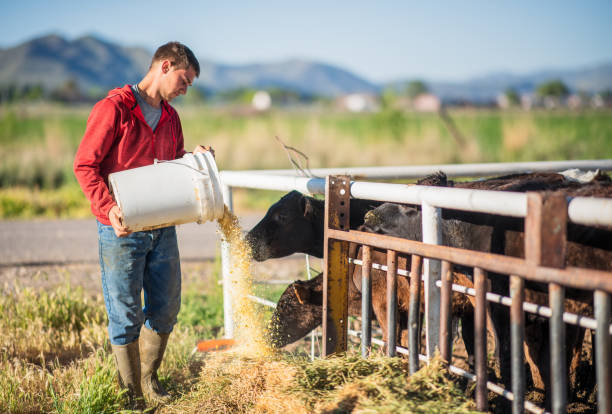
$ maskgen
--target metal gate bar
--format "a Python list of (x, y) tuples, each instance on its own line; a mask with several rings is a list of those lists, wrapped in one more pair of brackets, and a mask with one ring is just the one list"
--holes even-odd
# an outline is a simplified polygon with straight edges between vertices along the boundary
[(511, 341), (512, 389), (514, 397), (512, 404), (512, 408), (513, 414), (518, 414), (523, 413), (525, 402), (525, 370), (523, 369), (524, 363), (524, 351), (523, 344), (525, 339), (524, 318), (523, 303), (525, 298), (524, 289), (524, 279), (517, 276), (510, 276), (510, 289), (512, 301), (511, 310)]
[(442, 261), (441, 274), (441, 295), (440, 308), (440, 351), (442, 359), (450, 365), (452, 362), (451, 358), (452, 356), (452, 320), (451, 316), (452, 300), (452, 281), (453, 275), (451, 262), (446, 261)]
[(486, 298), (487, 285), (486, 280), (486, 274), (483, 269), (476, 267), (474, 270), (474, 282), (476, 293), (476, 303), (474, 315), (475, 335), (475, 353), (476, 387), (476, 406), (479, 411), (487, 411), (488, 407), (487, 392), (487, 344), (486, 337), (487, 333), (486, 324), (486, 309), (487, 305)]
[(418, 359), (420, 344), (420, 332), (419, 325), (421, 286), (421, 280), (422, 260), (421, 256), (413, 254), (411, 260), (410, 283), (409, 313), (408, 320), (408, 334), (409, 356), (409, 370), (410, 374), (414, 374), (419, 368), (419, 363)]
[(395, 351), (396, 343), (396, 325), (397, 303), (397, 252), (390, 250), (387, 253), (387, 266), (388, 270), (386, 279), (387, 283), (387, 310), (387, 331), (388, 335), (387, 354), (390, 358), (396, 355)]
[(595, 351), (596, 373), (598, 389), (598, 408), (600, 413), (612, 414), (612, 386), (611, 382), (612, 370), (612, 338), (608, 333), (608, 327), (611, 322), (612, 309), (612, 301), (610, 293), (598, 290), (594, 294), (595, 317), (596, 315), (597, 326), (595, 342)]
[(363, 262), (362, 267), (362, 294), (361, 313), (362, 317), (361, 344), (361, 353), (364, 358), (368, 357), (371, 346), (371, 286), (371, 247), (363, 245), (362, 250), (362, 258)]

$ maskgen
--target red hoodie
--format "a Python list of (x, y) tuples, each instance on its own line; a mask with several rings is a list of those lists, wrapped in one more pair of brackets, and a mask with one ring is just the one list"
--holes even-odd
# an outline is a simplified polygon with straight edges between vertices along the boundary
[(91, 204), (91, 210), (101, 223), (109, 225), (108, 213), (116, 203), (108, 190), (108, 174), (115, 172), (152, 164), (154, 159), (167, 160), (178, 158), (185, 154), (182, 130), (178, 114), (167, 102), (161, 101), (162, 113), (155, 131), (147, 124), (137, 103), (130, 86), (126, 86), (109, 91), (108, 96), (97, 103), (92, 110), (88, 119), (85, 133), (77, 151), (74, 162), (75, 175), (85, 195)]

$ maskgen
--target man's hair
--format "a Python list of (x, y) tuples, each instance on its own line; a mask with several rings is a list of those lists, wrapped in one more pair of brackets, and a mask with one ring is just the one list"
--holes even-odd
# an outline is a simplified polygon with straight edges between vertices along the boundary
[(169, 60), (172, 66), (181, 69), (187, 69), (188, 67), (192, 67), (196, 73), (196, 76), (199, 77), (200, 71), (200, 66), (198, 60), (189, 48), (179, 42), (168, 42), (157, 49), (152, 59), (150, 67), (157, 61), (164, 60)]

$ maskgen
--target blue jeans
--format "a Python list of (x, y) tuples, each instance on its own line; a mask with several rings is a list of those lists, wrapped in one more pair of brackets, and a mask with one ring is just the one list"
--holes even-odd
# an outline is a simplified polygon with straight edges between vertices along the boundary
[[(176, 321), (180, 306), (181, 276), (179, 256), (175, 227), (169, 227), (148, 231), (136, 232), (121, 238), (116, 236), (112, 227), (98, 222), (99, 251), (103, 293), (109, 322), (108, 329), (110, 340), (113, 345), (125, 345), (138, 339), (143, 322), (150, 329), (162, 334), (171, 332)], [(141, 293), (144, 289), (144, 307), (142, 307)]]

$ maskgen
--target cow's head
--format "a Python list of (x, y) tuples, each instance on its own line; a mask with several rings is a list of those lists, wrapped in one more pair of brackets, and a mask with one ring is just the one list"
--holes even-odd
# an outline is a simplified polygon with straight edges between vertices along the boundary
[(421, 215), (419, 211), (412, 207), (391, 203), (384, 203), (375, 209), (368, 211), (364, 218), (364, 223), (365, 231), (382, 234), (414, 240), (421, 240)]
[(323, 275), (320, 274), (314, 278), (306, 281), (297, 281), (289, 285), (280, 297), (270, 322), (268, 332), (268, 339), (272, 346), (280, 348), (299, 340), (322, 323)]
[(271, 206), (262, 220), (247, 234), (246, 238), (252, 249), (253, 258), (258, 261), (262, 261), (272, 258), (284, 257), (297, 252), (307, 253), (319, 257), (323, 257), (323, 218), (324, 206), (322, 201), (304, 195), (296, 191), (292, 191), (284, 196), (276, 203)]

